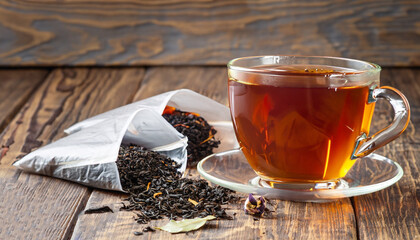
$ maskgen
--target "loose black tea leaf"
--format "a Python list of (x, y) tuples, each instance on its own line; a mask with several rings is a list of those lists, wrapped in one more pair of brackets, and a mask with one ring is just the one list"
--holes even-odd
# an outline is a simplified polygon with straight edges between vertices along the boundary
[(117, 164), (123, 189), (127, 191), (130, 195), (126, 200), (121, 210), (135, 211), (137, 217), (134, 219), (139, 223), (145, 224), (151, 220), (160, 219), (166, 216), (170, 219), (184, 218), (187, 219), (198, 217), (205, 217), (209, 215), (224, 219), (232, 219), (232, 217), (227, 215), (222, 205), (238, 200), (232, 191), (219, 186), (215, 187), (210, 186), (207, 181), (183, 178), (177, 170), (180, 166), (173, 160), (156, 152), (148, 151), (143, 148), (132, 145), (130, 146), (121, 146), (120, 149)]
[(148, 226), (142, 230), (144, 231), (142, 232), (155, 232), (156, 230), (149, 226)]
[(187, 148), (188, 158), (188, 166), (194, 166), (203, 158), (213, 153), (213, 149), (219, 147), (220, 141), (215, 140), (214, 136), (217, 132), (213, 127), (209, 125), (205, 119), (195, 113), (185, 112), (179, 110), (172, 107), (167, 106), (164, 111), (162, 116), (179, 132), (188, 138), (188, 144)]
[(102, 206), (104, 207), (95, 208), (91, 208), (84, 211), (85, 214), (103, 213), (109, 212), (113, 212), (113, 210), (108, 206)]

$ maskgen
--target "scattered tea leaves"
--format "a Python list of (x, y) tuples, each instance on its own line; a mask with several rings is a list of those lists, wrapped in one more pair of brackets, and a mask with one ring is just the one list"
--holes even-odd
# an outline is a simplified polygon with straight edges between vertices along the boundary
[(142, 192), (151, 190), (153, 187), (153, 183), (162, 176), (169, 180), (174, 179), (179, 179), (182, 175), (177, 170), (180, 166), (178, 163), (163, 155), (152, 151), (148, 151), (144, 148), (139, 146), (133, 145), (126, 146), (121, 144), (118, 157), (116, 162), (118, 169), (122, 186), (122, 188), (131, 194), (137, 194)]
[(151, 220), (160, 219), (166, 216), (170, 219), (175, 219), (180, 218), (189, 219), (197, 217), (204, 217), (211, 215), (221, 219), (233, 219), (227, 214), (223, 206), (238, 199), (231, 190), (219, 186), (215, 187), (210, 186), (207, 181), (183, 178), (177, 170), (179, 166), (176, 162), (166, 157), (155, 152), (148, 151), (138, 146), (130, 145), (132, 146), (121, 146), (117, 163), (118, 168), (123, 189), (127, 191), (130, 195), (123, 204), (122, 210), (135, 211), (136, 216), (135, 220), (139, 223), (145, 224)]
[(184, 219), (180, 221), (177, 221), (171, 220), (164, 226), (160, 227), (156, 227), (156, 229), (158, 229), (166, 231), (172, 233), (188, 232), (194, 230), (196, 230), (200, 228), (205, 225), (206, 222), (217, 218), (213, 216), (206, 216), (208, 217), (200, 218), (199, 217), (192, 219)]

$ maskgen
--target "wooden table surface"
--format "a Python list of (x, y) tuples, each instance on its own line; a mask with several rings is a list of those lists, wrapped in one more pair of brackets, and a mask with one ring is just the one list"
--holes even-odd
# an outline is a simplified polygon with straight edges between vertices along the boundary
[[(147, 226), (135, 223), (133, 212), (119, 211), (120, 203), (124, 195), (119, 193), (94, 189), (66, 181), (19, 171), (11, 164), (20, 156), (65, 136), (63, 130), (76, 122), (114, 108), (170, 90), (189, 88), (227, 105), (226, 69), (222, 66), (164, 67), (152, 67), (74, 68), (0, 69), (0, 139), (1, 143), (0, 160), (0, 239), (212, 239), (420, 239), (419, 203), (420, 195), (419, 179), (420, 153), (420, 135), (416, 132), (420, 130), (420, 68), (385, 68), (382, 73), (382, 85), (389, 85), (400, 89), (407, 97), (411, 105), (411, 121), (404, 135), (376, 152), (400, 163), (404, 171), (402, 179), (391, 187), (371, 194), (352, 198), (346, 198), (327, 203), (304, 203), (276, 200), (271, 200), (272, 217), (256, 221), (241, 210), (244, 198), (239, 203), (230, 206), (229, 214), (236, 213), (234, 220), (222, 220), (212, 221), (200, 230), (186, 234), (172, 235), (163, 231), (149, 232), (141, 236), (134, 236), (133, 231), (140, 231)], [(378, 102), (372, 128), (378, 129), (386, 125), (392, 116), (389, 105)], [(114, 213), (91, 214), (85, 215), (83, 209), (106, 205), (114, 209)], [(165, 224), (168, 220), (152, 221), (149, 226), (159, 226)], [(190, 177), (199, 177), (195, 169), (189, 169)]]

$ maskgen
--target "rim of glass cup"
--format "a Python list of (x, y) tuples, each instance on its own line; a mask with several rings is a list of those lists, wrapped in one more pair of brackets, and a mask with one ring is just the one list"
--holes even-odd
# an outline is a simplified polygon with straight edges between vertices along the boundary
[[(343, 62), (358, 64), (367, 67), (367, 69), (361, 70), (354, 67), (347, 67), (355, 71), (333, 73), (327, 75), (361, 75), (367, 73), (376, 73), (381, 71), (381, 67), (377, 64), (365, 61), (354, 59), (340, 57), (324, 56), (315, 56), (293, 55), (262, 55), (258, 56), (253, 56), (241, 57), (230, 60), (227, 65), (228, 69), (231, 70), (246, 72), (252, 72), (262, 74), (272, 75), (272, 72), (268, 72), (263, 69), (258, 69), (252, 68), (259, 65), (245, 67), (237, 63), (242, 61), (247, 62), (259, 59), (263, 60), (264, 58), (269, 59), (271, 58), (275, 61), (277, 61), (276, 65), (289, 65), (291, 64), (280, 63), (280, 60), (297, 60), (301, 59), (314, 60), (328, 60), (332, 62)], [(292, 75), (305, 75), (309, 73), (288, 72), (283, 74)], [(311, 73), (311, 75), (325, 75), (325, 73)], [(281, 71), (276, 71), (275, 75), (282, 75)], [(333, 64), (329, 66), (336, 66), (339, 64)], [(309, 65), (315, 65), (314, 63)], [(263, 65), (268, 65), (266, 64), (260, 64)]]

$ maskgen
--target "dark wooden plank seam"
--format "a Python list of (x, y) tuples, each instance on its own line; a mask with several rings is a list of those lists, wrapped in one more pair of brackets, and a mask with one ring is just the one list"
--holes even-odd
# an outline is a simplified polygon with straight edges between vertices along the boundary
[(79, 201), (79, 204), (72, 217), (69, 223), (68, 227), (63, 236), (63, 239), (71, 239), (72, 236), (74, 231), (74, 227), (75, 227), (78, 220), (78, 216), (85, 210), (87, 203), (90, 198), (93, 191), (93, 189), (92, 188), (88, 188), (88, 192), (83, 196), (81, 201)]
[(355, 218), (355, 222), (354, 220), (356, 232), (356, 236), (358, 240), (361, 239), (360, 236), (359, 226), (360, 222), (359, 224), (359, 219), (358, 212), (356, 210), (356, 206), (354, 197), (351, 197), (350, 200), (353, 211)]

